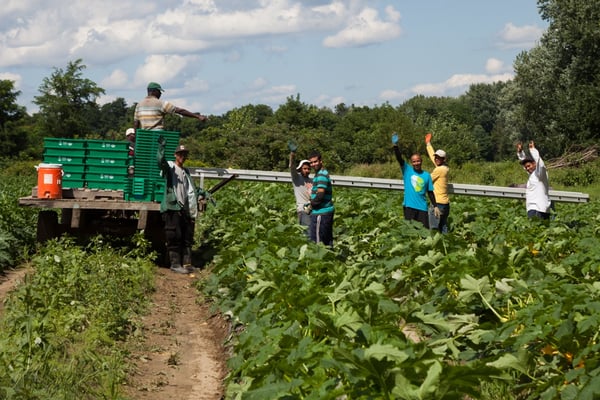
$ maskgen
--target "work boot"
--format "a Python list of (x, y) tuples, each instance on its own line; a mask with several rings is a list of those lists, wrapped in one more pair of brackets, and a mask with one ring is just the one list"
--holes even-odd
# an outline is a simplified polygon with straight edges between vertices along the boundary
[(194, 272), (194, 268), (192, 264), (192, 251), (190, 247), (186, 247), (183, 251), (183, 268), (185, 268), (189, 273)]
[(181, 262), (181, 258), (179, 252), (173, 251), (169, 251), (170, 266), (170, 270), (173, 271), (177, 273), (187, 274), (188, 270), (187, 269), (182, 267)]

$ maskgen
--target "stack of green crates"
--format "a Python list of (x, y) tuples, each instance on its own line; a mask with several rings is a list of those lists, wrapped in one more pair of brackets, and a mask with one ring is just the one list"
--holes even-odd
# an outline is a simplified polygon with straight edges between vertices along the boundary
[(82, 139), (50, 138), (44, 138), (44, 145), (43, 162), (50, 164), (61, 164), (63, 171), (62, 188), (83, 188), (85, 185), (85, 175), (86, 141)]
[(86, 188), (121, 190), (125, 190), (128, 182), (128, 167), (132, 162), (132, 158), (128, 156), (129, 142), (125, 141), (55, 138), (44, 138), (44, 144), (43, 163), (62, 164), (63, 173), (62, 188)]
[(129, 150), (129, 143), (125, 141), (95, 140), (87, 140), (87, 149), (85, 165), (86, 165), (85, 177), (87, 188), (126, 190), (128, 182), (128, 167), (130, 163)]
[(129, 179), (129, 183), (125, 191), (125, 199), (137, 201), (161, 201), (165, 190), (165, 180), (157, 163), (158, 139), (161, 135), (166, 139), (165, 156), (166, 160), (175, 161), (174, 153), (179, 143), (180, 132), (157, 130), (142, 130), (138, 129), (136, 132), (135, 153), (135, 169), (133, 178)]

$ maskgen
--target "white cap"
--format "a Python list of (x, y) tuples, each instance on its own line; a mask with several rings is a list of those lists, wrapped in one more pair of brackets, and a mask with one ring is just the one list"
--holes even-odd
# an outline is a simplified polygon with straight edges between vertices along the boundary
[(126, 137), (127, 137), (132, 134), (135, 134), (136, 132), (134, 128), (128, 128), (126, 131)]
[(301, 160), (296, 168), (297, 171), (299, 171), (302, 167), (304, 164), (309, 164), (310, 167), (310, 161), (306, 159), (302, 159), (304, 160)]
[(436, 155), (440, 157), (440, 158), (444, 158), (445, 160), (446, 156), (446, 152), (444, 150), (438, 149), (440, 150), (435, 151), (434, 155)]

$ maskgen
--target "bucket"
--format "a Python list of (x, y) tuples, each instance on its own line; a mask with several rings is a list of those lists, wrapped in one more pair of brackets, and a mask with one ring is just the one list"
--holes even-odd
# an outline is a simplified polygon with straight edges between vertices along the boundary
[(62, 177), (63, 175), (62, 164), (48, 164), (42, 163), (35, 167), (38, 172), (37, 198), (56, 199), (62, 199)]

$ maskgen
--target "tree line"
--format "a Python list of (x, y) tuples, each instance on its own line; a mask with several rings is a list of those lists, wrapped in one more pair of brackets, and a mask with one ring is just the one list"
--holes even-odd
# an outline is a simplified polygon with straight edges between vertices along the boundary
[[(306, 154), (313, 148), (321, 149), (330, 170), (341, 171), (354, 165), (384, 162), (390, 160), (389, 139), (392, 132), (399, 132), (404, 152), (424, 152), (423, 136), (427, 132), (434, 133), (434, 145), (447, 150), (451, 162), (458, 165), (469, 160), (494, 161), (512, 159), (516, 140), (534, 140), (547, 158), (563, 155), (575, 145), (584, 146), (597, 142), (600, 125), (600, 33), (596, 26), (600, 18), (600, 3), (581, 0), (537, 0), (541, 17), (548, 22), (548, 29), (535, 47), (518, 55), (514, 62), (515, 77), (507, 82), (472, 84), (465, 93), (457, 97), (433, 97), (417, 95), (400, 104), (385, 103), (371, 107), (340, 103), (333, 108), (315, 106), (302, 101), (299, 94), (290, 97), (276, 109), (263, 104), (250, 104), (233, 109), (221, 115), (211, 115), (206, 123), (168, 116), (165, 126), (167, 130), (180, 131), (182, 139), (192, 150), (195, 157), (207, 165), (251, 169), (282, 170), (287, 166), (287, 142), (290, 138), (299, 144), (299, 154)], [(17, 100), (20, 94), (11, 80), (0, 80), (0, 157), (18, 156), (40, 159), (44, 137), (66, 137), (122, 139), (124, 131), (132, 125), (135, 104), (128, 105), (122, 97), (100, 106), (96, 99), (106, 91), (84, 76), (85, 64), (80, 59), (67, 63), (66, 68), (55, 68), (51, 76), (44, 79), (34, 100), (40, 111), (30, 116)]]

